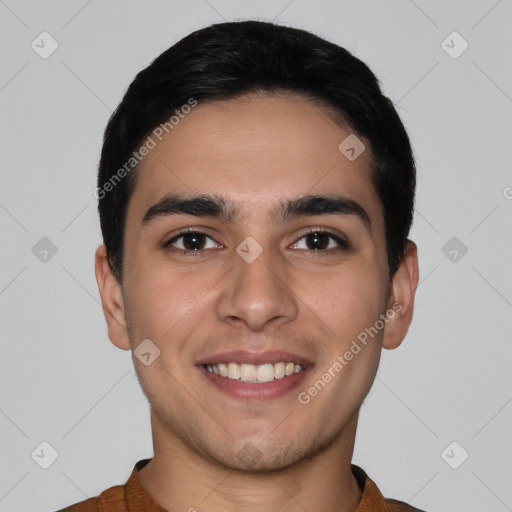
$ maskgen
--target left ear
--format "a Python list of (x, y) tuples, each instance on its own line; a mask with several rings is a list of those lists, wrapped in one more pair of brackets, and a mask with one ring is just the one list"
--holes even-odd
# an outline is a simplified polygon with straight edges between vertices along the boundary
[[(419, 278), (417, 247), (415, 243), (408, 239), (402, 259), (398, 268), (392, 279), (388, 304), (388, 321), (385, 326), (383, 341), (383, 347), (387, 349), (396, 349), (401, 343), (406, 335), (412, 320), (414, 305), (414, 300)], [(390, 315), (393, 310), (395, 315)]]

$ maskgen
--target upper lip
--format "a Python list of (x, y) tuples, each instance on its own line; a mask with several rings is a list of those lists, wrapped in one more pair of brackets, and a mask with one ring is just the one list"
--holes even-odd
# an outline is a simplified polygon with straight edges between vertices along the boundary
[(240, 364), (248, 364), (259, 365), (267, 363), (273, 364), (279, 362), (292, 362), (304, 366), (312, 365), (312, 362), (306, 358), (289, 352), (277, 350), (272, 350), (260, 352), (252, 351), (236, 350), (226, 352), (218, 353), (214, 355), (200, 359), (196, 364), (200, 365), (211, 364), (228, 363), (232, 362)]

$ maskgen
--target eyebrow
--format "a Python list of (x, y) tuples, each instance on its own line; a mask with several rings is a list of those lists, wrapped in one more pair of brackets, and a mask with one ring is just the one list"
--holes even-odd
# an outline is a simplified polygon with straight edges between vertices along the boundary
[[(322, 215), (350, 215), (359, 218), (371, 232), (371, 223), (368, 213), (359, 203), (351, 199), (338, 195), (307, 195), (300, 198), (281, 200), (271, 214), (272, 220), (277, 224), (293, 218)], [(240, 210), (231, 202), (217, 195), (186, 197), (179, 195), (168, 195), (149, 208), (143, 218), (142, 224), (147, 225), (152, 221), (158, 218), (182, 214), (200, 217), (214, 217), (226, 222), (232, 222), (239, 216)]]

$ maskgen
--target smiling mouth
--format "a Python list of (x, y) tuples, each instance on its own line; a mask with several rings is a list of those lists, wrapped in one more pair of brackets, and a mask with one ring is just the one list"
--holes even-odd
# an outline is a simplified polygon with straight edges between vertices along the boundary
[(294, 374), (301, 373), (307, 367), (303, 365), (282, 361), (284, 362), (266, 363), (258, 365), (230, 362), (214, 364), (203, 364), (203, 367), (210, 373), (232, 380), (250, 383), (265, 383), (285, 378)]

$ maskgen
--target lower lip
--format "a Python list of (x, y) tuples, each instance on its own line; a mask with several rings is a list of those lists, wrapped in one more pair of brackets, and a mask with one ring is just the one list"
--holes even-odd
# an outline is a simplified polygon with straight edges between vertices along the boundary
[(202, 365), (198, 365), (198, 367), (209, 381), (225, 393), (233, 397), (245, 400), (268, 400), (278, 398), (290, 392), (300, 384), (313, 368), (311, 364), (300, 372), (292, 374), (288, 376), (268, 382), (262, 383), (251, 383), (220, 376), (210, 372)]

